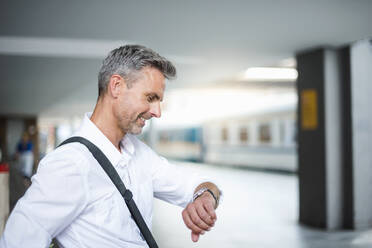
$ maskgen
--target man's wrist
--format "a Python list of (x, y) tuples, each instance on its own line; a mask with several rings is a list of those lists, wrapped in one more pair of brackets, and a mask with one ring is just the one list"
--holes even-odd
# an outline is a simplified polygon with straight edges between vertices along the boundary
[(215, 195), (212, 190), (208, 189), (207, 190), (206, 192), (210, 193), (214, 199), (215, 201), (215, 207), (214, 207), (216, 210), (219, 204), (219, 200), (218, 196)]
[(197, 191), (194, 193), (193, 198), (193, 202), (198, 198), (203, 195), (203, 194), (207, 192), (209, 194), (212, 196), (215, 202), (215, 208), (214, 206), (215, 210), (218, 206), (219, 202), (219, 196), (215, 196), (217, 195), (210, 189), (206, 187), (203, 187), (201, 188)]

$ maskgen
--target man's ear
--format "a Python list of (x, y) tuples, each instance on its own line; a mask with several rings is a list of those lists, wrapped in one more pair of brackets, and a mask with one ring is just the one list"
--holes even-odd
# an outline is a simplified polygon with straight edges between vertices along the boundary
[(114, 98), (120, 97), (119, 96), (124, 87), (122, 87), (126, 85), (125, 84), (124, 78), (117, 74), (115, 74), (111, 76), (110, 79), (108, 86), (108, 91), (109, 95), (110, 95)]

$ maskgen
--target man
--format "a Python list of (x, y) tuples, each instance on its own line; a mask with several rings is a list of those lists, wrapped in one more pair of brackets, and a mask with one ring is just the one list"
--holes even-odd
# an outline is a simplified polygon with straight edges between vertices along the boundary
[[(191, 231), (191, 237), (194, 242), (198, 241), (199, 236), (212, 228), (216, 220), (215, 210), (221, 193), (214, 184), (192, 174), (188, 175), (171, 165), (133, 135), (141, 133), (146, 122), (153, 117), (159, 118), (161, 114), (160, 103), (162, 101), (165, 87), (165, 78), (173, 78), (176, 73), (175, 67), (167, 60), (148, 48), (136, 45), (129, 45), (112, 50), (104, 61), (98, 77), (99, 85), (99, 96), (93, 114), (86, 114), (82, 126), (74, 136), (81, 136), (89, 140), (101, 149), (113, 165), (127, 188), (133, 192), (133, 197), (147, 225), (151, 227), (153, 197), (184, 207), (182, 215), (185, 224)], [(23, 198), (20, 199), (9, 217), (4, 234), (0, 241), (0, 247), (47, 247), (55, 236), (61, 247), (147, 247), (121, 196), (108, 177), (86, 147), (79, 143), (71, 143), (62, 146), (47, 155), (40, 163), (37, 174), (32, 178), (32, 184)]]
[(33, 169), (34, 160), (33, 151), (33, 145), (31, 140), (27, 131), (23, 132), (21, 140), (18, 142), (16, 150), (16, 159), (18, 162), (19, 169), (22, 174), (24, 178), (23, 182), (25, 186), (25, 187), (29, 187), (30, 183), (31, 183), (30, 179), (32, 175)]

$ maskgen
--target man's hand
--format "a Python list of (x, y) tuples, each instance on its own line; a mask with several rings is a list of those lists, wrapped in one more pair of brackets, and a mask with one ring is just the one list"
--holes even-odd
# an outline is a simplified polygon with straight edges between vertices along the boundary
[(205, 231), (210, 231), (214, 225), (217, 218), (215, 210), (216, 201), (210, 193), (206, 191), (192, 203), (188, 204), (186, 208), (182, 212), (183, 220), (185, 224), (191, 231), (191, 238), (193, 242), (198, 242), (200, 234), (204, 235)]

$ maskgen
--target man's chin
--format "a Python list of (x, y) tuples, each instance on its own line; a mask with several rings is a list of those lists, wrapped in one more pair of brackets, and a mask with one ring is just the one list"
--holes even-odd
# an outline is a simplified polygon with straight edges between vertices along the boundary
[(131, 129), (129, 132), (130, 134), (137, 135), (141, 134), (142, 130), (142, 128), (138, 127), (137, 128)]

